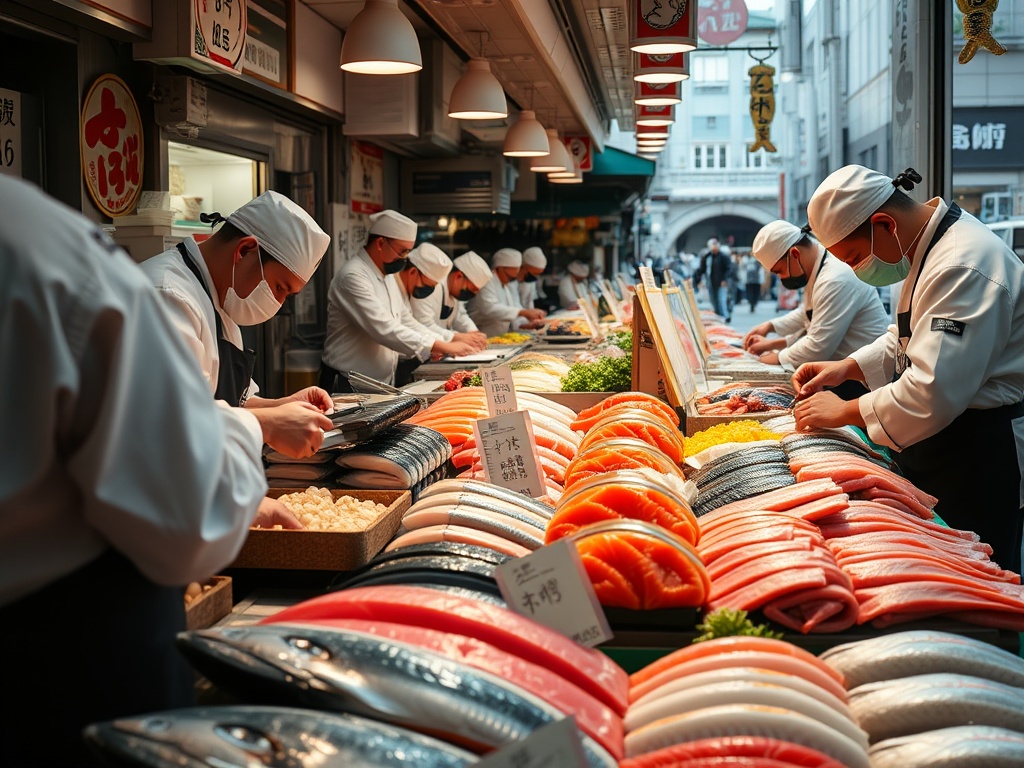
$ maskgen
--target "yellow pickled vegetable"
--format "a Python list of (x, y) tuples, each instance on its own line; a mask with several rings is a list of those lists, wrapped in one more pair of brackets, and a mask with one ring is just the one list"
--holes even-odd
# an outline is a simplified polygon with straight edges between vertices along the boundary
[(763, 440), (781, 440), (781, 435), (762, 427), (760, 423), (752, 420), (742, 420), (718, 424), (684, 439), (685, 453), (687, 457), (695, 455), (715, 445), (734, 442), (751, 442)]
[(507, 333), (488, 338), (488, 344), (503, 345), (507, 345), (520, 344), (530, 340), (531, 336), (522, 333), (514, 332), (507, 332)]

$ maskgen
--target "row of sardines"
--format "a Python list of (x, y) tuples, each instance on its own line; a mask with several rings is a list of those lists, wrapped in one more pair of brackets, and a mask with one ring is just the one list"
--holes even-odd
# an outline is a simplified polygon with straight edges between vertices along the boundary
[[(364, 568), (338, 576), (331, 591), (252, 625), (184, 633), (179, 645), (198, 671), (240, 705), (176, 711), (92, 726), (87, 738), (113, 766), (461, 766), (525, 737), (546, 724), (572, 715), (579, 729), (586, 766), (660, 766), (967, 766), (980, 755), (988, 768), (1024, 765), (1024, 662), (1009, 653), (953, 634), (904, 632), (833, 649), (819, 659), (784, 641), (750, 637), (713, 640), (687, 646), (630, 676), (608, 658), (506, 608), (494, 578), (494, 568), (563, 537), (574, 542), (602, 605), (639, 611), (683, 607), (755, 611), (788, 631), (829, 634), (867, 623), (881, 628), (934, 615), (1018, 631), (1024, 628), (1024, 600), (1019, 577), (990, 560), (991, 548), (971, 532), (951, 530), (932, 520), (935, 500), (904, 480), (886, 460), (844, 430), (794, 434), (791, 418), (724, 424), (684, 438), (674, 411), (649, 394), (621, 392), (579, 413), (528, 392), (518, 397), (531, 416), (548, 495), (534, 500), (485, 482), (471, 424), (487, 414), (481, 389), (464, 387), (445, 396), (404, 423), (442, 439), (459, 474), (422, 487), (396, 538)], [(419, 450), (424, 469), (443, 451)], [(395, 472), (395, 468), (375, 462), (363, 470)]]

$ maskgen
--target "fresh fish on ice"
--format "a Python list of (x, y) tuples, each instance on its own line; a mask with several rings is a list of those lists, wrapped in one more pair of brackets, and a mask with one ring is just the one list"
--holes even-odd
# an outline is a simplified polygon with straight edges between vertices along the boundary
[(1024, 763), (1024, 734), (1003, 728), (977, 725), (968, 725), (935, 730), (887, 740), (875, 744), (869, 751), (873, 768), (1020, 768)]

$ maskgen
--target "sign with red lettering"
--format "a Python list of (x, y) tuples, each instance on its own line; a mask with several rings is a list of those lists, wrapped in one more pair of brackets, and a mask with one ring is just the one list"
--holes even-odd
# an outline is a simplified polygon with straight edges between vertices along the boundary
[(630, 11), (630, 49), (639, 53), (656, 54), (684, 52), (697, 48), (697, 15), (696, 0), (635, 0)]
[(133, 209), (141, 190), (143, 163), (143, 138), (142, 123), (136, 102), (127, 85), (119, 78), (111, 74), (101, 76), (93, 85), (84, 100), (81, 121), (81, 154), (83, 171), (89, 193), (96, 205), (107, 215), (114, 217), (128, 213)]
[(246, 46), (247, 12), (245, 0), (195, 0), (195, 53), (223, 66), (240, 72), (242, 67), (242, 57)]
[(711, 45), (726, 45), (736, 40), (746, 31), (748, 23), (748, 11), (744, 0), (700, 0), (698, 16), (698, 31), (700, 39)]
[(371, 214), (383, 210), (384, 195), (383, 190), (383, 150), (375, 145), (357, 140), (350, 140), (350, 196), (352, 212), (359, 214)]
[(583, 172), (587, 172), (591, 171), (593, 167), (593, 163), (591, 147), (591, 140), (589, 136), (566, 136), (563, 140), (567, 150), (574, 160), (576, 164), (576, 168)]

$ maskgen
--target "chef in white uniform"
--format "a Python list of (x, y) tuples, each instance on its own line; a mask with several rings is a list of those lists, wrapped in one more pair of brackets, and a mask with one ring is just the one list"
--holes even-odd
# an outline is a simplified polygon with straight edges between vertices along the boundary
[[(788, 290), (803, 290), (802, 305), (783, 316), (762, 323), (751, 329), (744, 339), (744, 348), (769, 364), (780, 364), (792, 370), (803, 363), (843, 359), (861, 347), (872, 342), (885, 332), (888, 321), (876, 289), (859, 280), (848, 266), (830, 254), (804, 230), (786, 221), (776, 220), (763, 227), (754, 238), (753, 256), (765, 269), (778, 276)], [(845, 400), (853, 399), (868, 392), (860, 382), (849, 381), (831, 390)], [(766, 338), (772, 331), (781, 338)]]
[(424, 269), (431, 269), (430, 262), (440, 275), (439, 265), (448, 264), (447, 273), (443, 279), (437, 281), (437, 289), (418, 297), (413, 295), (411, 302), (414, 317), (422, 324), (430, 328), (441, 338), (446, 341), (457, 339), (473, 344), (478, 351), (486, 349), (487, 338), (477, 327), (469, 315), (465, 305), (493, 276), (484, 259), (471, 251), (456, 257), (453, 263), (439, 248), (425, 244), (410, 253), (410, 260), (424, 261)]
[(520, 298), (518, 277), (522, 264), (522, 252), (509, 248), (503, 248), (496, 251), (492, 259), (492, 270), (494, 278), (486, 283), (468, 304), (470, 315), (476, 325), (488, 338), (523, 328), (535, 328), (540, 326), (546, 314), (543, 310), (523, 307)]
[[(185, 627), (183, 588), (189, 581), (205, 579), (234, 560), (267, 489), (261, 461), (262, 436), (257, 419), (248, 411), (214, 402), (204, 375), (146, 277), (97, 225), (22, 180), (0, 175), (0, 328), (5, 329), (0, 349), (0, 389), (5, 406), (0, 414), (0, 643), (7, 703), (0, 721), (0, 752), (4, 766), (69, 766), (95, 763), (80, 738), (86, 723), (194, 704), (193, 674), (175, 646), (175, 635)], [(18, 696), (30, 701), (60, 691), (47, 711), (13, 702)]]
[[(824, 247), (853, 268), (858, 277), (874, 287), (905, 280), (897, 308), (897, 323), (876, 341), (838, 362), (804, 364), (792, 378), (802, 399), (795, 411), (798, 428), (852, 424), (865, 428), (873, 441), (895, 450), (900, 469), (913, 483), (940, 499), (936, 511), (952, 527), (974, 530), (995, 549), (993, 557), (1002, 567), (1020, 572), (1023, 493), (1021, 471), (1024, 461), (1024, 265), (1008, 246), (981, 222), (938, 197), (919, 204), (898, 188), (910, 190), (922, 177), (910, 168), (894, 179), (853, 164), (832, 173), (818, 188), (807, 205), (810, 225)], [(846, 403), (822, 389), (850, 379), (862, 381), (872, 392)]]
[(542, 249), (538, 247), (529, 247), (524, 250), (521, 268), (518, 276), (521, 305), (525, 308), (535, 308), (537, 301), (544, 297), (540, 290), (539, 278), (547, 266), (547, 259)]
[(245, 408), (258, 417), (266, 444), (287, 455), (299, 458), (314, 454), (321, 445), (324, 431), (334, 427), (325, 414), (334, 408), (328, 393), (314, 386), (283, 398), (269, 399), (256, 396), (258, 389), (251, 377), (255, 354), (244, 350), (239, 326), (259, 325), (275, 315), (287, 297), (301, 290), (312, 276), (331, 240), (307, 213), (285, 196), (270, 190), (242, 206), (224, 219), (217, 213), (206, 217), (214, 223), (225, 222), (207, 239), (199, 243), (191, 236), (171, 249), (144, 261), (140, 266), (156, 288), (186, 344), (193, 351), (216, 398)]
[(352, 370), (387, 384), (393, 384), (398, 360), (403, 356), (422, 361), (447, 354), (465, 354), (463, 345), (442, 341), (431, 331), (416, 321), (395, 276), (406, 267), (409, 254), (415, 244), (417, 224), (393, 209), (371, 215), (367, 244), (334, 275), (329, 291), (327, 329), (320, 376), (320, 386), (332, 392), (352, 392), (346, 373)]
[(572, 260), (567, 267), (567, 274), (561, 279), (558, 290), (560, 306), (565, 309), (579, 309), (578, 298), (580, 292), (587, 293), (587, 280), (590, 271), (588, 266), (579, 260)]

